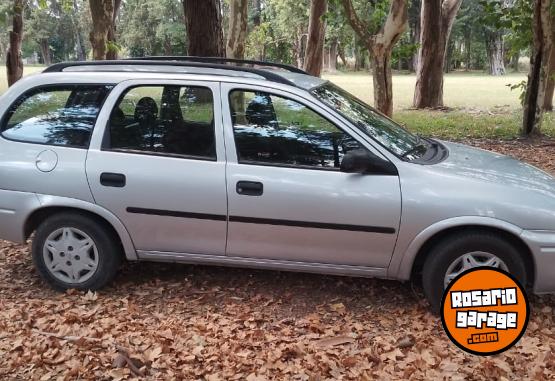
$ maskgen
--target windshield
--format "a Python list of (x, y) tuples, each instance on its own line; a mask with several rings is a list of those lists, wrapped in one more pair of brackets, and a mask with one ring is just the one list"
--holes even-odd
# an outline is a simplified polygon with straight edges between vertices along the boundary
[(398, 156), (410, 159), (420, 157), (426, 150), (427, 145), (417, 136), (410, 133), (390, 119), (347, 92), (329, 82), (312, 90), (311, 93), (319, 99), (342, 114), (364, 133), (377, 141), (386, 148)]

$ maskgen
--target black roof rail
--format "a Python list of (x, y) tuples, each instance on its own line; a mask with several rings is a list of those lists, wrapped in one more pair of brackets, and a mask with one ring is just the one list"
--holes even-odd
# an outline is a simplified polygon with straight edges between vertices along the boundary
[(279, 63), (253, 60), (237, 59), (218, 57), (183, 56), (147, 56), (143, 57), (130, 58), (129, 60), (139, 60), (162, 61), (192, 62), (215, 64), (227, 64), (250, 65), (279, 68), (291, 72), (301, 74), (309, 74), (303, 70), (291, 65)]
[(123, 66), (127, 65), (144, 66), (192, 67), (236, 71), (251, 73), (260, 76), (265, 79), (274, 82), (294, 86), (294, 83), (281, 76), (276, 73), (264, 70), (248, 67), (236, 66), (232, 66), (224, 64), (208, 63), (192, 61), (189, 62), (169, 60), (124, 59), (126, 60), (81, 61), (69, 62), (65, 62), (54, 64), (46, 68), (42, 73), (48, 73), (63, 72), (65, 68), (84, 66)]

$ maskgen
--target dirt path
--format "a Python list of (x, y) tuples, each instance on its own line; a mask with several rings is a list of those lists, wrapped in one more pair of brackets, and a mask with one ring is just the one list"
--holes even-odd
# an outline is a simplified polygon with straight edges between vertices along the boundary
[[(391, 281), (222, 268), (151, 264), (135, 264), (126, 266), (113, 286), (96, 294), (77, 292), (59, 294), (49, 289), (34, 272), (27, 247), (0, 242), (0, 379), (126, 379), (142, 373), (146, 379), (264, 380), (385, 379), (516, 379), (552, 379), (555, 375), (555, 327), (553, 321), (554, 297), (533, 298), (532, 317), (527, 333), (517, 346), (504, 354), (489, 358), (466, 355), (449, 342), (437, 317), (430, 314), (418, 287)], [(511, 142), (473, 141), (474, 145), (512, 154), (555, 173), (555, 146), (540, 142)]]

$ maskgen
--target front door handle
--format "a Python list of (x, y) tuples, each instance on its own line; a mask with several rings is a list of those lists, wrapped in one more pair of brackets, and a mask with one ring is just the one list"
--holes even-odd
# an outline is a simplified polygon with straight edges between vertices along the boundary
[(122, 174), (116, 173), (102, 173), (100, 176), (100, 181), (101, 185), (108, 187), (114, 187), (121, 188), (125, 187), (126, 183), (126, 176)]
[(243, 181), (239, 181), (237, 184), (236, 189), (237, 193), (241, 195), (252, 196), (261, 196), (263, 193), (263, 184), (259, 182)]

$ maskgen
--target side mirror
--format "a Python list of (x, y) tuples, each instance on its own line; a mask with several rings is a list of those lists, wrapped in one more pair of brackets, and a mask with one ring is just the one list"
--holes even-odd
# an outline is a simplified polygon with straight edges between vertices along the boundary
[(340, 171), (347, 173), (371, 174), (382, 175), (398, 175), (397, 167), (390, 162), (376, 156), (364, 149), (358, 149), (347, 152), (344, 156), (340, 166)]

